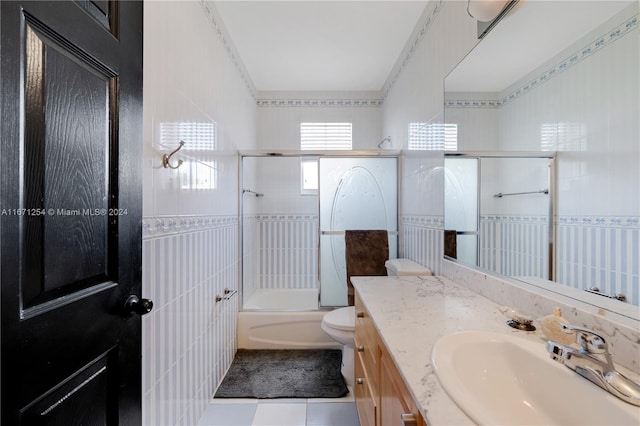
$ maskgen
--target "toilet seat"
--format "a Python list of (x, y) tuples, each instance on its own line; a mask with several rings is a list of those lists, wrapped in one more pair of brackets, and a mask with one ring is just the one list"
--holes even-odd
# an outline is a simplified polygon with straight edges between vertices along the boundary
[(355, 306), (349, 306), (342, 308), (336, 309), (324, 315), (322, 322), (323, 322), (328, 326), (334, 329), (345, 331), (354, 331), (355, 327)]

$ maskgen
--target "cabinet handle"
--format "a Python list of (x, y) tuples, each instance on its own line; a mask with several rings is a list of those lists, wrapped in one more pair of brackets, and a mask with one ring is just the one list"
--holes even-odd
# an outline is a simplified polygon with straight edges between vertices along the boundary
[(365, 349), (363, 345), (360, 345), (357, 347), (357, 351), (360, 352), (364, 352)]
[(411, 413), (407, 414), (401, 414), (401, 422), (402, 426), (417, 426), (417, 423), (415, 415)]
[(356, 316), (359, 318), (364, 318), (364, 312), (357, 312)]
[(362, 378), (356, 378), (356, 383), (360, 385), (362, 385), (364, 383), (364, 379)]

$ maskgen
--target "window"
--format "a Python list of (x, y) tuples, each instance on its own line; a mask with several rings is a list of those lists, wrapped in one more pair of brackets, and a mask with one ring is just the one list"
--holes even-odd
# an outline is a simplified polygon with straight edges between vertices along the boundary
[[(325, 122), (321, 123), (309, 122), (304, 122), (300, 124), (300, 132), (301, 138), (300, 142), (301, 150), (352, 150), (352, 123)], [(318, 162), (317, 158), (306, 158), (301, 160), (301, 194), (318, 194)]]
[(352, 123), (318, 123), (304, 122), (300, 124), (301, 146), (301, 150), (348, 150), (352, 149)]
[(457, 150), (457, 124), (445, 123), (423, 123), (418, 122), (414, 123), (409, 123), (408, 140), (408, 150), (439, 150), (452, 151)]
[(318, 162), (317, 158), (310, 159), (306, 158), (301, 160), (301, 194), (317, 194), (319, 186), (318, 185)]

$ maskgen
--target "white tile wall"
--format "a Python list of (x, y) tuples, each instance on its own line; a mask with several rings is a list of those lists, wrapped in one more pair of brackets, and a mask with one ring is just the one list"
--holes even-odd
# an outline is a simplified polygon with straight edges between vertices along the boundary
[(399, 229), (400, 235), (399, 257), (409, 258), (421, 264), (429, 267), (434, 275), (442, 273), (440, 268), (444, 241), (443, 240), (443, 220), (441, 216), (401, 216), (399, 219), (400, 225)]
[(629, 302), (635, 305), (640, 305), (640, 276), (639, 272), (640, 246), (640, 229), (638, 217), (617, 217), (611, 218), (582, 216), (576, 217), (560, 218), (557, 227), (557, 281), (572, 287), (582, 289), (597, 287), (605, 294), (610, 295), (624, 294)]
[(549, 244), (549, 231), (548, 216), (502, 215), (481, 215), (480, 220), (479, 249), (479, 265), (486, 269), (510, 276), (532, 276), (544, 278), (549, 278), (548, 250)]
[(318, 288), (318, 238), (319, 220), (317, 215), (263, 215), (258, 218), (257, 234), (258, 244), (257, 257), (252, 260), (257, 263), (256, 287), (260, 289), (309, 289)]
[[(224, 41), (224, 27), (217, 20), (214, 6), (208, 2), (193, 1), (165, 2), (147, 1), (144, 14), (144, 100), (143, 223), (143, 294), (155, 302), (154, 310), (143, 318), (143, 425), (195, 425), (232, 360), (236, 344), (236, 316), (239, 304), (237, 295), (220, 302), (215, 301), (215, 295), (223, 295), (224, 288), (235, 290), (239, 287), (238, 149), (255, 149), (256, 104), (254, 90), (246, 78), (241, 62), (230, 59), (229, 53), (234, 48)], [(185, 127), (200, 125), (216, 129), (204, 149), (194, 150), (194, 136), (182, 135), (187, 145), (175, 156), (185, 162), (176, 170), (161, 168), (161, 156), (178, 146), (178, 140), (167, 139), (166, 123), (178, 123)]]
[(165, 226), (157, 226), (164, 221), (157, 219), (145, 219), (145, 236), (143, 240), (143, 292), (154, 301), (154, 310), (143, 319), (143, 347), (144, 423), (152, 425), (169, 424), (194, 424), (202, 413), (235, 354), (235, 325), (238, 303), (237, 295), (216, 303), (215, 295), (224, 296), (224, 288), (236, 290), (238, 283), (238, 264), (233, 253), (237, 251), (237, 216), (226, 217), (202, 218), (200, 223), (178, 229), (167, 225), (175, 219), (165, 219)]
[(243, 220), (243, 237), (244, 241), (243, 254), (243, 300), (248, 300), (255, 289), (313, 289), (318, 288), (318, 216), (305, 214), (294, 215), (288, 214), (280, 215), (244, 215)]
[[(443, 123), (443, 78), (471, 49), (476, 43), (476, 22), (466, 14), (466, 2), (452, 1), (433, 1), (427, 6), (419, 24), (383, 89), (383, 135), (390, 135), (394, 149), (407, 149), (409, 123)], [(443, 253), (442, 231), (444, 200), (443, 151), (426, 152), (406, 152), (402, 158), (402, 175), (400, 210), (400, 256), (407, 257), (427, 266), (438, 274)]]
[(626, 10), (620, 15), (574, 44), (540, 69), (527, 76), (506, 91), (513, 91), (513, 87), (521, 87), (546, 76), (545, 82), (521, 94), (500, 108), (500, 139), (502, 144), (516, 150), (558, 150), (559, 215), (640, 216), (640, 169), (635, 165), (640, 157), (640, 124), (637, 119), (640, 114), (640, 106), (637, 95), (640, 90), (638, 52), (640, 48), (638, 33), (638, 4), (634, 8)]
[(351, 122), (353, 126), (353, 149), (377, 149), (377, 145), (383, 138), (382, 127), (382, 114), (381, 101), (378, 92), (329, 92), (325, 93), (315, 92), (259, 92), (257, 123), (259, 138), (259, 149), (292, 150), (300, 150), (300, 122)]

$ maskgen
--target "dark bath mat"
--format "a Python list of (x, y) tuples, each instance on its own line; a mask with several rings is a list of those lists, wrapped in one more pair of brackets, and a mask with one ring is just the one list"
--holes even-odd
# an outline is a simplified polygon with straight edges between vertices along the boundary
[(219, 398), (335, 398), (345, 396), (348, 392), (344, 379), (341, 374), (341, 350), (257, 350), (239, 349), (228, 371), (214, 397)]

